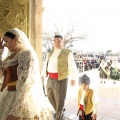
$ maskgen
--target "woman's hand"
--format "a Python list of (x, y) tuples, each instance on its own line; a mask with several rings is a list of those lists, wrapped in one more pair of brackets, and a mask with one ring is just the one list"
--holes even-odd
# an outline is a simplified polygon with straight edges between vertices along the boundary
[(4, 47), (3, 40), (0, 36), (0, 49), (3, 49)]
[(16, 117), (12, 115), (9, 115), (6, 120), (19, 120), (19, 117)]

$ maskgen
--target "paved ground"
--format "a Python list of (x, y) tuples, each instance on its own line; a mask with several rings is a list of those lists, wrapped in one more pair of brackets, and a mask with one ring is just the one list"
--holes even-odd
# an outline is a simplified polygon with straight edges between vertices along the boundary
[[(101, 80), (99, 78), (99, 74), (97, 70), (91, 70), (89, 71), (83, 73), (85, 73), (89, 76), (91, 80), (91, 84), (90, 87), (96, 91), (99, 101), (99, 110), (97, 120), (120, 120), (120, 111), (119, 113), (120, 109), (120, 83), (118, 80), (116, 84), (115, 83), (114, 85), (112, 80), (106, 80), (106, 83), (100, 83)], [(70, 87), (72, 86), (68, 85), (68, 89), (66, 101), (65, 108), (66, 106), (66, 116), (67, 116), (73, 120), (78, 120), (77, 115), (76, 117), (77, 109), (77, 92), (78, 88), (77, 84), (75, 87)], [(82, 72), (80, 75), (83, 74)]]
[[(98, 70), (89, 70), (91, 71), (83, 72), (86, 74), (90, 77), (91, 81), (91, 83), (90, 87), (95, 90), (99, 100), (99, 110), (97, 120), (120, 120), (120, 83), (118, 80), (116, 84), (115, 83), (114, 85), (112, 80), (106, 80), (106, 83), (100, 83), (99, 75)], [(65, 115), (66, 116), (71, 120), (78, 120), (77, 115), (76, 117), (77, 109), (77, 93), (79, 86), (77, 85), (73, 87), (70, 86), (70, 84), (68, 84), (68, 88), (66, 100), (65, 106), (66, 110)], [(80, 75), (83, 74), (83, 73), (80, 73)], [(53, 108), (50, 105), (51, 109)]]

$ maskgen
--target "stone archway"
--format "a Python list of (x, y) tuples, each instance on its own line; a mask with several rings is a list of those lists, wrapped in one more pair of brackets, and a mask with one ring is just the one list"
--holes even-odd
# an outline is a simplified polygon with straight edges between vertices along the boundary
[(0, 36), (2, 37), (6, 30), (16, 27), (22, 30), (26, 33), (38, 56), (40, 64), (40, 70), (42, 67), (42, 14), (43, 10), (42, 5), (42, 0), (0, 0)]

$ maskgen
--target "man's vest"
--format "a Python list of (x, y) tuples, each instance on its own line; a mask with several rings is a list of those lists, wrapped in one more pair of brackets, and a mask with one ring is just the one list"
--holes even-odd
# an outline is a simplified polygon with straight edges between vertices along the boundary
[[(93, 90), (92, 89), (88, 89), (85, 94), (84, 101), (84, 111), (86, 115), (87, 115), (93, 111), (93, 105), (92, 100)], [(79, 90), (78, 93), (78, 107), (80, 107), (80, 101), (82, 93), (82, 90)]]
[[(70, 52), (70, 50), (68, 49), (62, 49), (58, 57), (58, 80), (62, 80), (68, 77), (68, 55)], [(47, 65), (48, 65), (49, 60), (51, 56), (54, 51), (52, 51), (48, 54)], [(46, 70), (47, 72), (47, 68), (46, 66)]]

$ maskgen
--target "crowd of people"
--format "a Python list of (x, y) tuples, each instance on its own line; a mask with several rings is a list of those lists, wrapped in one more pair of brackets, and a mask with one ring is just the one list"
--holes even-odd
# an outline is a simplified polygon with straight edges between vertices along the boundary
[(118, 56), (109, 56), (99, 55), (95, 55), (93, 56), (92, 54), (86, 55), (88, 54), (80, 54), (82, 55), (78, 54), (75, 54), (74, 57), (74, 61), (75, 59), (76, 63), (79, 61), (84, 63), (84, 69), (85, 71), (90, 70), (97, 68), (99, 68), (99, 67), (101, 63), (101, 61), (105, 60), (104, 61), (106, 66), (108, 62), (112, 65), (110, 66), (113, 66), (113, 64), (117, 64), (118, 68), (119, 66), (120, 60)]
[(101, 57), (101, 61), (98, 71), (99, 69), (99, 76), (101, 79), (101, 83), (104, 82), (102, 83), (106, 83), (106, 80), (109, 79), (111, 79), (115, 81), (113, 82), (115, 85), (116, 81), (120, 81), (120, 66), (119, 61), (117, 57), (108, 57), (104, 58), (106, 57)]
[(91, 56), (90, 56), (83, 54), (79, 55), (81, 54), (76, 54), (75, 56), (74, 54), (74, 59), (76, 62), (76, 64), (78, 67), (77, 63), (78, 61), (83, 62), (84, 67), (83, 65), (84, 68), (84, 71), (86, 71), (94, 69), (99, 67), (100, 63), (100, 57), (96, 56), (95, 57)]

